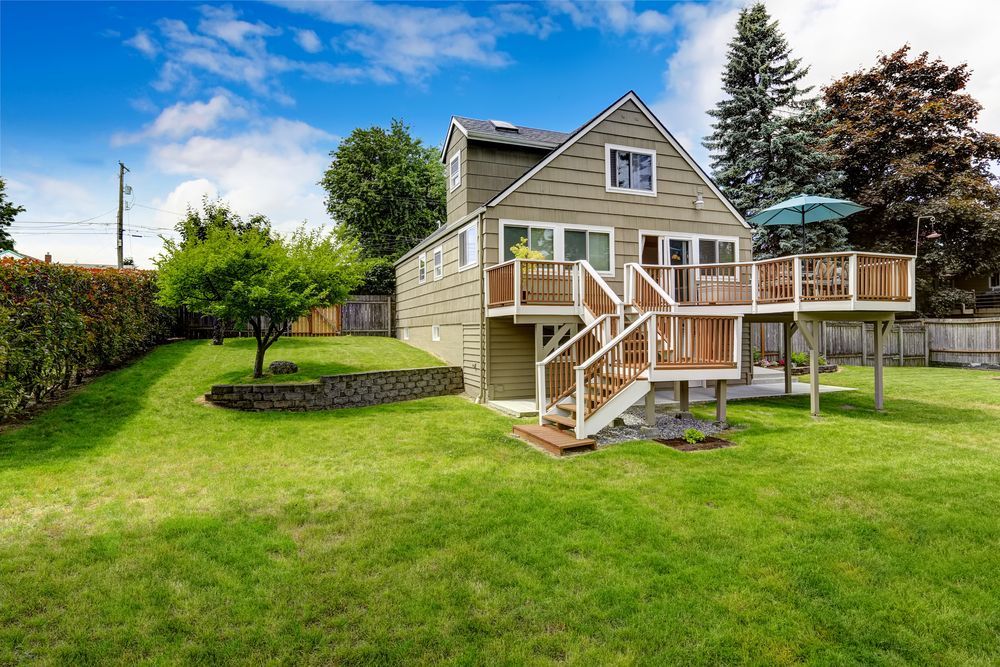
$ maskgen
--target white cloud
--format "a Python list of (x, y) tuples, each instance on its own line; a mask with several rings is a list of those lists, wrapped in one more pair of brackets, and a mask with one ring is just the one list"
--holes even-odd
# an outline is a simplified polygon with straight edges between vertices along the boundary
[(551, 17), (537, 14), (533, 6), (520, 3), (509, 3), (493, 6), (489, 15), (473, 15), (459, 6), (434, 7), (405, 4), (380, 4), (372, 2), (307, 2), (291, 0), (277, 2), (280, 6), (347, 28), (336, 43), (339, 48), (361, 56), (364, 61), (363, 76), (382, 82), (392, 81), (399, 77), (418, 81), (446, 66), (467, 65), (491, 68), (502, 67), (511, 62), (511, 57), (499, 49), (497, 43), (499, 37), (510, 34), (531, 34), (543, 39), (557, 28)]
[(595, 28), (619, 34), (634, 32), (641, 34), (653, 34), (669, 32), (673, 28), (674, 22), (668, 14), (649, 9), (637, 13), (635, 3), (630, 0), (608, 0), (601, 2), (589, 2), (585, 0), (553, 0), (548, 3), (554, 13), (567, 15), (575, 28)]
[(304, 29), (296, 30), (295, 37), (296, 43), (306, 52), (314, 54), (320, 52), (323, 48), (322, 43), (317, 34), (312, 30)]
[(256, 120), (252, 129), (226, 137), (200, 135), (154, 147), (150, 159), (151, 166), (166, 174), (184, 177), (184, 181), (163, 198), (164, 208), (170, 211), (183, 211), (187, 205), (199, 206), (202, 194), (219, 195), (241, 214), (262, 213), (270, 217), (277, 227), (287, 229), (307, 219), (314, 224), (329, 222), (323, 202), (324, 196), (317, 183), (328, 163), (328, 153), (336, 141), (335, 137), (306, 123), (280, 118)]
[[(953, 66), (966, 61), (974, 72), (968, 90), (985, 108), (979, 119), (981, 129), (1000, 133), (1000, 51), (995, 46), (995, 28), (1000, 22), (1000, 5), (964, 0), (942, 3), (930, 0), (900, 0), (873, 2), (869, 0), (768, 0), (767, 9), (777, 19), (796, 56), (812, 66), (807, 82), (820, 88), (849, 71), (874, 65), (878, 52), (889, 53), (909, 42), (915, 54), (925, 50)], [(707, 165), (706, 154), (699, 141), (711, 130), (706, 112), (721, 98), (721, 71), (726, 57), (726, 46), (734, 33), (736, 16), (743, 3), (725, 2), (711, 5), (693, 4), (678, 6), (673, 15), (684, 35), (667, 64), (664, 96), (654, 104), (657, 113), (701, 163)]]
[(155, 120), (139, 133), (114, 135), (112, 145), (122, 145), (136, 142), (143, 139), (163, 137), (177, 139), (198, 132), (204, 132), (214, 128), (225, 120), (247, 117), (248, 112), (242, 101), (234, 98), (225, 93), (218, 93), (206, 102), (197, 101), (189, 103), (179, 102), (162, 110)]
[(155, 57), (159, 51), (159, 47), (146, 30), (140, 29), (132, 38), (125, 40), (125, 44), (139, 51), (148, 57)]

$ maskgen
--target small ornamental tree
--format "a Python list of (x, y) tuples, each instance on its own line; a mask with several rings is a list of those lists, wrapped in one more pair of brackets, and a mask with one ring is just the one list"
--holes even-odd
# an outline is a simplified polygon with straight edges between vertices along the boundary
[(359, 258), (355, 244), (336, 233), (300, 228), (286, 238), (275, 236), (260, 229), (250, 229), (240, 232), (228, 227), (210, 227), (200, 243), (186, 244), (165, 240), (165, 251), (157, 260), (161, 304), (186, 307), (223, 319), (248, 323), (257, 342), (253, 377), (262, 377), (266, 351), (286, 330), (290, 322), (308, 313), (313, 308), (343, 302), (361, 282), (367, 267)]

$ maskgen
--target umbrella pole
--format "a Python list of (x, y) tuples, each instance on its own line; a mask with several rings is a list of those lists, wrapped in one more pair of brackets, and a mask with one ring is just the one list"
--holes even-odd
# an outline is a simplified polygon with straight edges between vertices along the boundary
[(801, 253), (805, 255), (806, 249), (806, 238), (805, 215), (804, 209), (801, 213), (801, 227), (802, 231), (801, 238)]

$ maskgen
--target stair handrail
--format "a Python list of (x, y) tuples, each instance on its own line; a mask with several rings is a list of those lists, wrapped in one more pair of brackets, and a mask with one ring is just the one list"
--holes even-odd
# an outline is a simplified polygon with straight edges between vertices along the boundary
[(539, 422), (541, 424), (548, 408), (546, 390), (547, 386), (546, 370), (547, 366), (575, 344), (582, 338), (596, 329), (598, 337), (603, 341), (607, 330), (606, 326), (614, 315), (601, 315), (590, 324), (585, 326), (567, 341), (558, 347), (541, 361), (536, 362), (536, 401), (538, 406)]
[(647, 312), (635, 303), (635, 282), (634, 278), (638, 277), (648, 283), (655, 293), (667, 303), (671, 311), (675, 310), (678, 306), (677, 301), (657, 283), (639, 263), (629, 263), (625, 265), (627, 277), (630, 270), (632, 272), (633, 280), (626, 280), (626, 298), (630, 304)]
[(593, 279), (614, 305), (616, 310), (615, 315), (619, 320), (619, 324), (623, 324), (624, 318), (624, 302), (606, 282), (603, 278), (590, 264), (587, 260), (578, 260), (577, 263), (581, 268), (579, 275), (579, 301), (581, 308), (589, 312), (595, 317), (599, 315), (590, 310), (585, 301), (586, 290), (585, 275), (589, 275)]

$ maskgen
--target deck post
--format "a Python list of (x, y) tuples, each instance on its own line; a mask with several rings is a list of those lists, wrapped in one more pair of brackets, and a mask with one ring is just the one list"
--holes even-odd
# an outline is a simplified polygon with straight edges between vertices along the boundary
[(783, 353), (785, 362), (784, 367), (784, 394), (792, 394), (791, 352), (792, 348), (793, 323), (782, 322), (783, 334)]
[(651, 382), (649, 389), (645, 397), (645, 420), (646, 426), (652, 427), (656, 425), (655, 402), (655, 384)]
[[(820, 405), (819, 396), (819, 349), (818, 340), (820, 325), (816, 320), (808, 320), (797, 323), (807, 344), (810, 357), (810, 407), (812, 416), (819, 416)], [(786, 359), (786, 364), (790, 362)]]
[(674, 399), (678, 404), (678, 410), (681, 412), (689, 412), (689, 381), (674, 381)]
[(716, 422), (726, 422), (727, 392), (728, 381), (724, 379), (716, 380)]
[(874, 381), (875, 407), (876, 411), (882, 411), (884, 406), (883, 393), (884, 388), (883, 381), (883, 356), (884, 336), (885, 330), (882, 326), (888, 322), (877, 320), (874, 326)]

